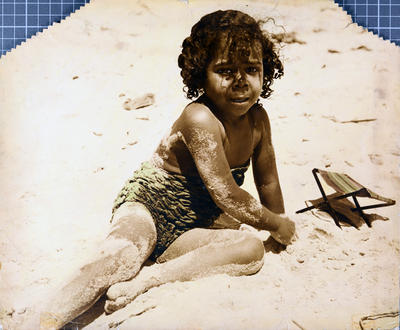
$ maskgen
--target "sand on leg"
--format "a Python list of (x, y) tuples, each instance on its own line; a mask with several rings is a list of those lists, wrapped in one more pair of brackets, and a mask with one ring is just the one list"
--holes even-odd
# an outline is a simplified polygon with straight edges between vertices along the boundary
[(61, 288), (47, 306), (43, 308), (40, 317), (40, 329), (58, 329), (91, 307), (106, 290), (115, 283), (128, 280), (138, 273), (142, 265), (152, 252), (156, 242), (156, 228), (150, 213), (142, 204), (129, 202), (122, 205), (115, 213), (110, 233), (101, 245), (89, 263), (82, 267), (71, 281)]
[(188, 281), (216, 274), (227, 274), (232, 276), (249, 275), (256, 273), (263, 266), (264, 247), (262, 241), (253, 235), (246, 232), (228, 229), (213, 230), (196, 228), (189, 231), (180, 236), (158, 259), (161, 263), (142, 269), (136, 277), (130, 281), (114, 284), (107, 292), (107, 301), (105, 307), (106, 312), (110, 313), (124, 307), (139, 295), (152, 288), (169, 282), (180, 281)]

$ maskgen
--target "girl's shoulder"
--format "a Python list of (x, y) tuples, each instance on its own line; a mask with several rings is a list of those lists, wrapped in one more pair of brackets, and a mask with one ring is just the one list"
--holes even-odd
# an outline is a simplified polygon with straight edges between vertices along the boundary
[(208, 105), (204, 103), (195, 101), (187, 105), (182, 112), (176, 123), (177, 123), (180, 129), (197, 129), (195, 128), (203, 129), (209, 131), (219, 132), (222, 135), (224, 131), (224, 127), (218, 118), (213, 113)]
[(259, 121), (262, 121), (269, 120), (267, 112), (261, 103), (256, 103), (250, 108), (249, 112), (251, 116)]
[(263, 105), (259, 103), (255, 103), (249, 111), (249, 113), (252, 118), (255, 127), (262, 130), (269, 130), (270, 128), (270, 120), (267, 112)]

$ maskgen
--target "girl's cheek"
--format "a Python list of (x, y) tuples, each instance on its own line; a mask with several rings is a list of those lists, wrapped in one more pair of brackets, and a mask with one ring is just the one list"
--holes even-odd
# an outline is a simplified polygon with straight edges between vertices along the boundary
[(263, 76), (260, 72), (259, 75), (257, 77), (259, 84), (261, 84), (262, 86), (263, 80)]
[(232, 79), (229, 77), (222, 79), (221, 83), (221, 87), (225, 87), (225, 88), (229, 86), (232, 82), (233, 79)]

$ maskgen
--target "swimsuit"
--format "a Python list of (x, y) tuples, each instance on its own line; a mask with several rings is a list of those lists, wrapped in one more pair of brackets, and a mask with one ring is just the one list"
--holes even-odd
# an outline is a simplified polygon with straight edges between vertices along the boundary
[[(157, 167), (149, 162), (144, 162), (139, 170), (135, 171), (132, 178), (130, 178), (120, 192), (114, 203), (113, 212), (125, 202), (138, 202), (144, 205), (150, 212), (155, 222), (157, 233), (157, 239), (156, 246), (150, 258), (154, 260), (164, 252), (172, 242), (185, 232), (191, 229), (199, 227), (205, 228), (211, 226), (215, 220), (223, 211), (215, 204), (200, 177), (196, 176), (184, 176), (180, 174), (171, 173)], [(244, 180), (244, 174), (248, 168), (249, 162), (246, 166), (230, 170), (232, 175), (238, 185), (242, 185)]]

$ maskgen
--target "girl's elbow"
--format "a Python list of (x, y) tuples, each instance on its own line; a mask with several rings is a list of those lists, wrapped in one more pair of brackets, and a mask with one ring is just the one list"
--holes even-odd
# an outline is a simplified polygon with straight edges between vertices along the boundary
[[(240, 193), (239, 193), (234, 189), (220, 189), (222, 190), (215, 191), (213, 192), (212, 197), (217, 206), (223, 211), (229, 214), (232, 212), (232, 208), (238, 207), (240, 203), (241, 199)], [(240, 188), (237, 189), (238, 190), (240, 190)]]

